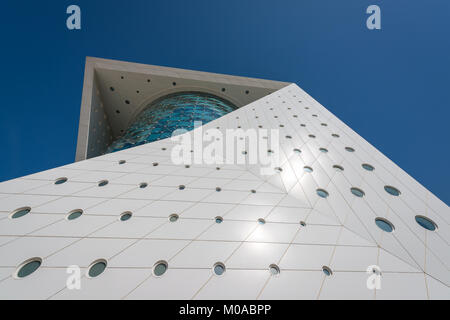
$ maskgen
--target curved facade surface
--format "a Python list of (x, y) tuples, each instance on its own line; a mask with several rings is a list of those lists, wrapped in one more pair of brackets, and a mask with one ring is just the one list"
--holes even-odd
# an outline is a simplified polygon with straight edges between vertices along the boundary
[[(176, 164), (172, 161), (173, 141), (164, 139), (5, 182), (0, 184), (0, 299), (353, 299), (450, 299), (450, 210), (445, 204), (296, 85), (292, 84), (204, 125), (203, 130), (219, 127), (222, 134), (228, 129), (257, 130), (261, 127), (279, 131), (279, 162), (270, 175), (262, 175), (259, 164)], [(79, 287), (71, 286), (79, 266)]]
[(184, 129), (188, 131), (193, 130), (195, 121), (199, 121), (205, 124), (226, 114), (238, 108), (231, 103), (214, 95), (198, 92), (181, 92), (163, 97), (150, 104), (144, 111), (139, 114), (134, 122), (127, 130), (124, 135), (112, 143), (108, 148), (107, 153), (113, 152), (126, 149), (147, 143), (170, 137), (175, 129)]

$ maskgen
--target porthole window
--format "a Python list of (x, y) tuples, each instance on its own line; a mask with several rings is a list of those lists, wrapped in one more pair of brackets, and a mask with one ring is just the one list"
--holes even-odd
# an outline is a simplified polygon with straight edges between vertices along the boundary
[(176, 82), (173, 82), (172, 85), (175, 86), (176, 86)]
[(278, 266), (274, 264), (271, 264), (269, 267), (269, 271), (272, 276), (276, 276), (280, 274), (280, 270)]
[(313, 168), (309, 167), (310, 166), (306, 166), (303, 168), (305, 172), (309, 173), (313, 172)]
[(143, 182), (139, 184), (139, 188), (143, 189), (147, 187), (149, 185), (147, 183)]
[(107, 264), (106, 260), (102, 259), (100, 259), (95, 261), (89, 266), (88, 271), (88, 276), (89, 278), (93, 278), (97, 277), (102, 274), (105, 270), (107, 266)]
[(153, 270), (153, 274), (158, 277), (162, 276), (167, 270), (168, 266), (168, 263), (165, 261), (158, 261), (154, 266)]
[(381, 229), (386, 232), (392, 232), (395, 228), (391, 222), (386, 219), (378, 217), (375, 220), (376, 225)]
[(327, 198), (329, 195), (327, 191), (323, 189), (318, 189), (316, 190), (317, 194), (318, 195), (323, 198)]
[(125, 100), (126, 105), (127, 104), (130, 104), (130, 101), (129, 100)]
[(364, 191), (358, 188), (354, 187), (352, 187), (351, 190), (352, 194), (353, 194), (358, 197), (363, 197), (365, 195)]
[(304, 221), (300, 221), (300, 225), (304, 227), (306, 226), (306, 223)]
[(178, 214), (171, 214), (169, 217), (169, 221), (172, 222), (176, 222), (179, 218)]
[(325, 266), (323, 266), (322, 269), (323, 273), (327, 276), (331, 276), (332, 275), (332, 271), (329, 267)]
[(373, 171), (374, 169), (374, 167), (372, 165), (365, 163), (363, 164), (362, 165), (362, 166), (365, 170), (369, 171)]
[(99, 187), (101, 187), (105, 186), (109, 183), (108, 180), (101, 180), (98, 184)]
[(415, 221), (422, 227), (430, 231), (435, 231), (437, 227), (436, 223), (429, 218), (421, 215), (417, 215), (416, 217), (415, 215)]
[(283, 172), (282, 171), (282, 168), (278, 167), (277, 166), (274, 170), (279, 173)]
[(155, 162), (151, 165), (156, 166), (160, 165), (158, 164), (160, 163)]
[(297, 148), (292, 150), (295, 152), (293, 153), (300, 154), (301, 152), (301, 150)]
[(184, 185), (180, 185), (179, 188), (179, 190), (184, 190), (185, 188), (185, 186)]
[(251, 193), (256, 193), (256, 190), (253, 189), (249, 191), (251, 191)]
[(121, 165), (126, 163), (126, 160), (119, 160), (118, 164), (119, 162), (119, 165)]
[(336, 171), (340, 172), (344, 171), (344, 168), (342, 166), (338, 165), (333, 165), (333, 167)]
[(329, 151), (325, 148), (320, 148), (319, 151), (323, 153), (327, 153)]
[(24, 207), (14, 210), (10, 216), (11, 219), (16, 219), (24, 216), (31, 212), (31, 208), (29, 207)]
[(37, 257), (26, 260), (22, 263), (17, 269), (15, 273), (15, 278), (24, 278), (30, 275), (36, 271), (41, 265), (42, 263), (42, 259)]
[(114, 91), (115, 90), (114, 87), (110, 87), (110, 91)]
[(119, 221), (125, 221), (129, 220), (132, 216), (132, 213), (128, 211), (126, 212), (125, 212), (121, 214), (119, 219), (121, 220)]
[(386, 192), (394, 196), (398, 196), (402, 193), (396, 188), (391, 186), (385, 186), (384, 188)]
[(349, 152), (354, 152), (355, 150), (351, 147), (345, 147), (345, 150)]
[(222, 189), (220, 187), (216, 187), (216, 192), (220, 192)]
[(59, 185), (65, 183), (68, 179), (66, 177), (63, 177), (56, 179), (54, 183), (55, 185)]
[(215, 263), (213, 267), (213, 271), (215, 275), (220, 276), (224, 274), (226, 270), (224, 263), (218, 262), (216, 263)]
[(266, 222), (263, 218), (259, 218), (258, 220), (258, 224), (264, 225)]
[(190, 168), (190, 165), (185, 165), (185, 168)]
[(219, 216), (215, 217), (215, 221), (218, 225), (219, 224), (223, 222), (223, 218)]
[(67, 220), (72, 221), (70, 220), (74, 220), (78, 218), (83, 214), (83, 210), (79, 209), (75, 209), (77, 210), (73, 210), (70, 212), (69, 213), (67, 217)]

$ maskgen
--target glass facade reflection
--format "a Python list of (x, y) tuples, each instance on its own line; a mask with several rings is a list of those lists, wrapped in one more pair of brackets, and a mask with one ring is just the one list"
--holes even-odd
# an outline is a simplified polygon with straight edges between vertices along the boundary
[(194, 121), (200, 121), (205, 124), (226, 114), (238, 108), (226, 100), (212, 95), (198, 92), (182, 92), (163, 97), (150, 104), (144, 111), (139, 114), (134, 122), (123, 135), (113, 142), (107, 149), (107, 153), (113, 152), (126, 149), (158, 140), (170, 137), (175, 129), (185, 129), (188, 131), (194, 129)]

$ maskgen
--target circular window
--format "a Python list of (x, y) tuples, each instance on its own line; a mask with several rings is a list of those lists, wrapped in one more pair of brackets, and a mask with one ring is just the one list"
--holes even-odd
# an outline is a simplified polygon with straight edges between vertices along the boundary
[(267, 222), (262, 218), (259, 218), (258, 221), (259, 224), (263, 225)]
[(302, 169), (304, 169), (304, 171), (309, 173), (313, 172), (313, 168), (309, 167), (310, 166), (306, 166)]
[(385, 186), (384, 188), (386, 192), (394, 196), (398, 196), (402, 193), (396, 188), (391, 186)]
[(59, 185), (65, 183), (68, 179), (66, 177), (63, 177), (56, 179), (54, 183), (55, 185)]
[(25, 207), (17, 209), (10, 215), (10, 218), (15, 219), (22, 217), (28, 214), (31, 210), (31, 208), (29, 207)]
[(216, 192), (220, 192), (222, 189), (220, 187), (216, 187), (215, 191), (216, 189)]
[(143, 182), (139, 184), (139, 188), (143, 189), (147, 187), (149, 185), (147, 183)]
[(351, 190), (352, 194), (353, 194), (358, 197), (363, 197), (365, 195), (364, 191), (358, 188), (354, 187), (352, 187)]
[(333, 167), (336, 171), (340, 172), (344, 171), (344, 168), (342, 166), (338, 165), (333, 165)]
[(223, 222), (223, 218), (219, 216), (218, 216), (216, 217), (215, 218), (215, 222), (219, 224)]
[(437, 226), (435, 222), (430, 219), (426, 217), (421, 215), (416, 215), (415, 218), (416, 222), (422, 227), (430, 231), (432, 231), (436, 230)]
[(283, 172), (282, 171), (282, 168), (278, 167), (277, 166), (274, 170), (279, 173)]
[(119, 163), (121, 165), (126, 163), (126, 160), (119, 160), (118, 164)]
[(387, 220), (388, 219), (380, 218), (379, 217), (375, 219), (375, 221), (376, 225), (381, 229), (386, 232), (391, 232), (395, 229), (392, 223)]
[(275, 276), (280, 274), (280, 270), (278, 266), (274, 264), (272, 264), (269, 266), (269, 270), (272, 276)]
[(362, 166), (365, 170), (369, 171), (373, 171), (374, 169), (374, 167), (372, 165), (365, 163), (363, 164), (362, 165)]
[(180, 217), (176, 214), (171, 214), (169, 217), (169, 221), (172, 222), (176, 222), (179, 218)]
[(95, 261), (89, 266), (88, 271), (88, 276), (89, 278), (93, 278), (97, 277), (102, 274), (105, 270), (107, 266), (107, 261), (104, 259), (100, 259)]
[(296, 148), (297, 149), (292, 150), (295, 152), (293, 153), (300, 154), (301, 152), (301, 150)]
[(180, 185), (179, 188), (179, 190), (184, 190), (185, 188), (185, 186), (184, 185)]
[(304, 227), (306, 226), (306, 223), (304, 221), (300, 221), (300, 225)]
[(253, 189), (249, 191), (251, 191), (251, 193), (256, 193), (256, 190)]
[(323, 189), (318, 189), (316, 190), (317, 194), (318, 195), (323, 198), (327, 198), (329, 195), (327, 191)]
[(156, 166), (160, 165), (158, 164), (160, 163), (155, 162), (151, 165)]
[(322, 269), (323, 273), (327, 276), (331, 276), (332, 275), (332, 271), (329, 267), (325, 266), (323, 266)]
[(165, 261), (158, 261), (154, 266), (153, 270), (153, 274), (158, 277), (162, 276), (167, 270), (168, 266), (168, 263)]
[(15, 277), (18, 278), (23, 278), (28, 276), (35, 272), (41, 265), (42, 263), (42, 259), (37, 257), (26, 260), (26, 261), (21, 264), (21, 266), (20, 264), (15, 273)]
[(132, 216), (132, 213), (128, 211), (123, 213), (120, 216), (120, 221), (125, 221), (129, 220)]
[(213, 267), (213, 271), (215, 275), (219, 276), (223, 275), (226, 270), (224, 263), (218, 262), (216, 263), (215, 263)]
[(345, 147), (345, 150), (349, 152), (353, 152), (356, 150), (350, 147)]
[(320, 148), (319, 151), (323, 153), (327, 153), (329, 151), (325, 148)]
[(79, 209), (75, 209), (77, 210), (73, 210), (70, 212), (69, 213), (67, 217), (67, 220), (72, 221), (70, 220), (74, 220), (78, 218), (83, 214), (83, 210)]
[(109, 180), (103, 180), (99, 182), (98, 185), (100, 187), (106, 186), (109, 182), (107, 181)]

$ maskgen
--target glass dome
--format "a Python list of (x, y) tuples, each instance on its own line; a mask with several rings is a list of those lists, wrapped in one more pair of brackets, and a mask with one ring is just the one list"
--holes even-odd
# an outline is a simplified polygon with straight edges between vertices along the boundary
[(194, 121), (200, 121), (205, 124), (222, 116), (238, 108), (228, 101), (213, 95), (199, 92), (181, 92), (162, 97), (155, 101), (148, 106), (141, 112), (123, 135), (117, 139), (108, 147), (107, 152), (108, 153), (126, 149), (143, 144), (170, 137), (175, 129), (185, 129), (188, 131), (194, 129)]

